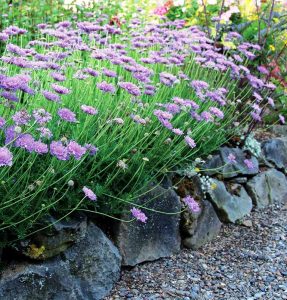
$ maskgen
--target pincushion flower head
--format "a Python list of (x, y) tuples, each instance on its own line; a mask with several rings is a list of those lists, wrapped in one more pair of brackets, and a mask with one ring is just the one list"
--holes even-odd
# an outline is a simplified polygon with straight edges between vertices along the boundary
[(59, 95), (56, 94), (49, 91), (44, 90), (43, 92), (42, 90), (42, 95), (48, 100), (54, 102), (60, 102), (61, 100), (59, 96)]
[(45, 109), (41, 108), (39, 109), (37, 109), (33, 111), (33, 116), (37, 123), (41, 125), (42, 125), (50, 121), (52, 118), (51, 114), (46, 111)]
[(97, 109), (91, 106), (83, 105), (81, 105), (81, 107), (82, 111), (88, 114), (92, 115), (96, 115), (98, 113)]
[(198, 202), (196, 202), (194, 198), (189, 195), (187, 196), (182, 199), (183, 201), (188, 207), (192, 212), (196, 213), (200, 211), (201, 210), (199, 205)]
[(60, 117), (62, 119), (68, 122), (75, 123), (73, 122), (77, 122), (76, 116), (74, 112), (73, 112), (67, 108), (62, 108), (58, 110), (58, 114)]
[(13, 155), (12, 154), (8, 148), (6, 147), (1, 147), (0, 150), (0, 166), (12, 166)]
[(196, 143), (195, 142), (191, 137), (187, 136), (185, 136), (184, 139), (187, 145), (192, 149), (196, 147)]
[(147, 223), (146, 222), (148, 218), (147, 217), (141, 210), (134, 207), (131, 210), (131, 212), (133, 216), (134, 217), (139, 221), (143, 223)]
[(70, 141), (67, 146), (68, 153), (73, 156), (74, 156), (76, 160), (80, 160), (85, 153), (86, 153), (87, 149), (84, 147), (83, 147), (76, 142), (74, 141)]
[(85, 195), (85, 197), (89, 198), (90, 200), (95, 201), (97, 200), (97, 196), (96, 195), (93, 191), (85, 186), (84, 185), (83, 189), (82, 189)]
[(63, 145), (61, 141), (53, 141), (50, 145), (50, 151), (51, 155), (55, 156), (57, 159), (62, 160), (64, 161), (69, 159), (69, 156), (67, 148)]
[(16, 125), (27, 125), (29, 122), (31, 117), (27, 111), (26, 110), (22, 110), (17, 112), (12, 116), (12, 118)]
[(69, 94), (70, 92), (71, 91), (67, 88), (63, 86), (56, 84), (52, 84), (51, 86), (54, 90), (56, 93), (61, 94)]

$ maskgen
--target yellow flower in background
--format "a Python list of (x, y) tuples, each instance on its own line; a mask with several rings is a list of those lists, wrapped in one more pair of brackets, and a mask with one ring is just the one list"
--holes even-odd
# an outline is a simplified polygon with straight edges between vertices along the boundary
[[(247, 18), (249, 20), (254, 20), (258, 19), (257, 12), (256, 4), (256, 0), (241, 0), (239, 4), (239, 8), (242, 16)], [(260, 0), (259, 2), (258, 0), (258, 6), (259, 4)]]
[(275, 46), (274, 45), (270, 45), (269, 48), (271, 51), (275, 51)]

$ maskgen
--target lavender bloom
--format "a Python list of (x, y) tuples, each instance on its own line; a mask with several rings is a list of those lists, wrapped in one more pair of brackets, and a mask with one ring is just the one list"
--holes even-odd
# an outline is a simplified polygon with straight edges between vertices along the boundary
[(236, 159), (235, 155), (234, 155), (231, 153), (230, 153), (227, 158), (228, 158), (228, 162), (231, 164), (232, 164), (236, 163)]
[(5, 147), (1, 147), (0, 150), (0, 164), (1, 168), (3, 166), (12, 166), (13, 155), (12, 154), (9, 149)]
[(162, 72), (158, 75), (160, 75), (160, 82), (167, 86), (171, 86), (176, 83), (179, 82), (179, 81), (176, 76), (175, 76), (172, 74), (166, 72)]
[(42, 95), (48, 100), (54, 102), (60, 102), (61, 100), (59, 96), (59, 95), (53, 93), (49, 91), (44, 90), (43, 92), (42, 90)]
[(184, 133), (181, 129), (175, 128), (171, 130), (173, 131), (172, 132), (175, 134), (180, 136), (184, 134)]
[(111, 84), (110, 84), (105, 81), (102, 82), (97, 84), (97, 88), (98, 88), (102, 91), (106, 93), (114, 93), (115, 91), (115, 87)]
[(66, 80), (66, 78), (63, 74), (55, 72), (53, 72), (50, 74), (53, 79), (57, 81), (62, 82)]
[(91, 106), (83, 105), (81, 105), (81, 107), (82, 111), (88, 114), (92, 115), (96, 115), (98, 112), (98, 110)]
[(285, 117), (284, 116), (280, 114), (279, 117), (279, 121), (282, 123), (280, 124), (285, 124)]
[(46, 111), (45, 110), (41, 108), (41, 109), (34, 110), (33, 112), (33, 116), (37, 123), (41, 125), (42, 125), (50, 121), (52, 118), (51, 114)]
[(274, 100), (270, 97), (268, 97), (267, 100), (268, 100), (268, 104), (272, 106), (273, 108), (275, 105)]
[(40, 132), (40, 136), (41, 138), (45, 138), (49, 139), (52, 138), (53, 134), (51, 133), (50, 129), (49, 129), (45, 127), (41, 127), (36, 130)]
[(71, 91), (67, 88), (66, 87), (55, 84), (52, 84), (51, 86), (54, 90), (56, 93), (61, 94), (69, 94), (70, 92)]
[(194, 80), (191, 82), (191, 86), (196, 90), (208, 89), (209, 85), (204, 81)]
[(251, 170), (255, 168), (253, 162), (251, 160), (247, 159), (246, 160), (245, 158), (244, 163), (247, 167), (247, 168)]
[(6, 122), (6, 120), (4, 118), (0, 117), (0, 128), (3, 128), (5, 126)]
[(111, 70), (104, 68), (102, 72), (104, 73), (102, 74), (108, 77), (114, 78), (117, 77), (117, 73)]
[(85, 197), (89, 198), (90, 200), (95, 201), (97, 200), (97, 196), (96, 195), (93, 191), (85, 186), (84, 185), (83, 189), (82, 189), (85, 195)]
[(16, 125), (27, 125), (29, 122), (31, 117), (26, 110), (22, 110), (20, 111), (15, 113), (12, 117), (12, 118)]
[(258, 66), (257, 69), (261, 74), (268, 75), (269, 73), (269, 71), (263, 66)]
[(19, 102), (19, 98), (17, 97), (15, 93), (7, 91), (3, 91), (0, 95), (2, 95), (0, 96), (10, 101), (15, 102)]
[(50, 145), (50, 151), (51, 155), (55, 156), (56, 157), (60, 160), (64, 160), (64, 161), (69, 159), (69, 156), (67, 148), (63, 145), (61, 141), (53, 141)]
[(94, 155), (98, 152), (99, 149), (93, 145), (91, 144), (85, 144), (84, 147), (85, 147), (88, 152), (89, 150), (89, 155), (93, 156)]
[(258, 122), (262, 121), (261, 120), (261, 117), (259, 113), (257, 112), (251, 112), (251, 115), (254, 120)]
[(6, 128), (5, 133), (5, 145), (9, 144), (10, 143), (17, 138), (18, 134), (15, 131), (15, 126), (10, 126)]
[(212, 114), (206, 111), (204, 111), (201, 113), (201, 117), (203, 121), (204, 120), (207, 122), (213, 122), (214, 120), (213, 116), (211, 115)]
[(135, 218), (139, 221), (145, 223), (146, 223), (146, 222), (148, 218), (146, 216), (141, 210), (134, 207), (131, 210), (131, 212), (134, 218)]
[(196, 147), (196, 144), (192, 138), (188, 136), (185, 136), (184, 139), (187, 145), (192, 149)]
[(118, 84), (121, 88), (125, 89), (128, 93), (134, 96), (139, 96), (141, 93), (139, 87), (134, 84), (130, 82), (119, 82)]
[(187, 196), (182, 199), (185, 204), (187, 205), (191, 212), (197, 213), (200, 212), (200, 207), (198, 203), (196, 202), (194, 198), (189, 195)]
[(86, 152), (87, 151), (85, 147), (83, 147), (74, 141), (70, 141), (67, 146), (67, 149), (69, 154), (74, 156), (76, 160), (80, 160), (82, 157)]
[(224, 113), (219, 109), (215, 107), (210, 107), (209, 110), (211, 113), (212, 114), (220, 119), (223, 119), (224, 117)]
[(60, 117), (62, 119), (68, 122), (77, 122), (77, 121), (75, 113), (70, 110), (66, 108), (62, 108), (58, 110), (58, 114)]
[(88, 74), (94, 77), (98, 77), (99, 76), (99, 72), (98, 72), (95, 70), (91, 68), (87, 68), (83, 69), (84, 74), (85, 73), (89, 73)]
[(32, 147), (33, 147), (33, 151), (34, 151), (38, 154), (44, 154), (48, 153), (48, 146), (44, 143), (40, 141), (34, 141)]
[(30, 152), (32, 152), (34, 150), (33, 146), (34, 140), (33, 136), (30, 134), (20, 134), (20, 136), (16, 139), (15, 143), (15, 147), (18, 147), (26, 150)]

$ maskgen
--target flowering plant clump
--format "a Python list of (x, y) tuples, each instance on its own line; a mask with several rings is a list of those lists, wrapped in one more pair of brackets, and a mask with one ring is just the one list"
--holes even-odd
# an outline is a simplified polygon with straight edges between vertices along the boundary
[[(237, 39), (238, 49), (221, 52), (207, 35), (197, 27), (184, 28), (184, 21), (164, 22), (157, 24), (143, 24), (137, 17), (131, 20), (131, 25), (120, 29), (117, 24), (110, 24), (108, 15), (97, 17), (91, 14), (83, 21), (38, 24), (34, 39), (26, 38), (26, 30), (15, 26), (4, 29), (1, 33), (9, 36), (4, 42), (4, 53), (0, 60), (0, 93), (1, 97), (0, 120), (0, 175), (1, 181), (0, 228), (22, 237), (29, 233), (44, 215), (53, 212), (65, 216), (76, 210), (82, 210), (111, 215), (130, 210), (133, 217), (142, 222), (149, 222), (144, 213), (144, 205), (137, 205), (137, 200), (149, 182), (159, 181), (168, 172), (185, 164), (192, 163), (196, 157), (207, 155), (224, 143), (236, 132), (241, 131), (252, 121), (260, 122), (264, 108), (269, 106), (275, 86), (268, 81), (254, 75), (246, 66), (249, 60), (255, 58), (260, 47), (250, 43), (242, 43)], [(186, 205), (195, 211), (199, 209), (193, 201), (186, 199)], [(251, 168), (250, 162), (245, 163)]]

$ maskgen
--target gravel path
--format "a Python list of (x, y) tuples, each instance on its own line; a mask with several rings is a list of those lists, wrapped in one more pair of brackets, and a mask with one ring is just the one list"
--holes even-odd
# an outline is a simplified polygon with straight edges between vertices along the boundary
[(173, 257), (143, 264), (129, 270), (123, 270), (121, 280), (107, 299), (129, 299), (144, 300), (177, 299), (181, 300), (194, 299), (203, 300), (208, 299), (225, 300), (252, 300), (256, 299), (273, 300), (287, 299), (287, 203), (283, 208), (273, 207), (267, 210), (254, 212), (250, 218), (252, 222), (252, 227), (230, 225), (225, 225), (221, 230), (220, 236), (200, 250), (194, 251), (185, 249)]

